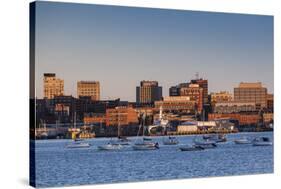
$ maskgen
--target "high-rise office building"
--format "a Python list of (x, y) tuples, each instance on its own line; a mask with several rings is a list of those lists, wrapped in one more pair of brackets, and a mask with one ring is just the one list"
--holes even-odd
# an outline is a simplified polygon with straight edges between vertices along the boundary
[(77, 97), (86, 96), (91, 97), (92, 100), (96, 100), (96, 101), (100, 100), (100, 85), (99, 81), (78, 81), (77, 84)]
[(44, 73), (44, 77), (43, 81), (44, 85), (44, 98), (51, 99), (52, 99), (56, 96), (60, 96), (64, 94), (64, 80), (57, 78), (56, 77), (55, 73)]
[(161, 100), (162, 96), (162, 87), (160, 86), (158, 86), (158, 82), (156, 81), (141, 81), (140, 84), (140, 86), (136, 87), (136, 102), (139, 103), (153, 103), (156, 101), (157, 101)]
[(199, 84), (191, 84), (187, 87), (185, 87), (181, 88), (180, 92), (180, 96), (187, 96), (189, 97), (191, 101), (195, 101), (196, 103), (198, 113), (199, 111), (200, 113), (203, 109), (203, 95), (204, 89), (199, 86)]
[(241, 82), (238, 87), (234, 88), (234, 99), (235, 101), (246, 102), (254, 102), (256, 105), (262, 107), (260, 108), (265, 108), (267, 105), (267, 88), (263, 87), (261, 82), (251, 83), (249, 83)]
[(191, 80), (191, 84), (198, 84), (200, 88), (203, 88), (203, 105), (209, 104), (208, 103), (208, 80), (200, 78), (201, 79), (197, 79)]
[(169, 90), (169, 96), (180, 96), (180, 90), (181, 88), (185, 88), (189, 86), (190, 83), (181, 83), (175, 86), (170, 87)]

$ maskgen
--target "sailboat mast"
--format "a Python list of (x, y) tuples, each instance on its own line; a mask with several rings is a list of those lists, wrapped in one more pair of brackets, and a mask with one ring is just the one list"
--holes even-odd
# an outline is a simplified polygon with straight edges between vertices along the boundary
[(142, 119), (142, 136), (144, 136), (144, 132), (145, 118), (146, 116), (144, 112)]
[(117, 116), (118, 122), (118, 137), (120, 137), (120, 117), (119, 110), (118, 108), (117, 114), (118, 118)]
[(74, 128), (76, 128), (76, 112), (74, 112)]

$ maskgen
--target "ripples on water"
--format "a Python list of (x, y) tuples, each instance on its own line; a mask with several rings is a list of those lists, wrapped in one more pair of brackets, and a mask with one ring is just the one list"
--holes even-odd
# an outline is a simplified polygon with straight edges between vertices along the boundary
[[(166, 146), (162, 145), (163, 137), (154, 137), (154, 141), (158, 141), (160, 145), (160, 150), (144, 151), (134, 151), (130, 146), (126, 147), (120, 151), (100, 151), (96, 149), (98, 145), (106, 144), (109, 139), (100, 138), (86, 140), (93, 146), (85, 149), (71, 149), (64, 147), (72, 141), (68, 140), (46, 140), (36, 141), (36, 183), (37, 187), (63, 186), (72, 185), (125, 182), (138, 181), (155, 180), (217, 176), (252, 174), (269, 173), (273, 173), (273, 146), (255, 147), (251, 145), (236, 145), (232, 141), (243, 136), (248, 136), (253, 138), (257, 136), (266, 136), (273, 139), (273, 132), (265, 133), (253, 133), (231, 134), (227, 135), (228, 142), (218, 144), (218, 148), (200, 151), (188, 152), (182, 152), (178, 149), (180, 145), (190, 144), (195, 136), (179, 136), (178, 139), (180, 141), (179, 145)], [(130, 138), (133, 142), (136, 138)]]

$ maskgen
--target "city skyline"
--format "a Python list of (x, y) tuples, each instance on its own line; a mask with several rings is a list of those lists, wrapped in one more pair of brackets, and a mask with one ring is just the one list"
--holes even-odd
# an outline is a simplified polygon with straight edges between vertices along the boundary
[(123, 100), (135, 101), (136, 95), (135, 87), (143, 80), (156, 80), (163, 89), (163, 96), (168, 96), (169, 87), (195, 78), (195, 73), (199, 72), (200, 76), (209, 82), (209, 92), (226, 91), (233, 93), (233, 88), (238, 86), (240, 82), (262, 82), (264, 86), (268, 88), (268, 93), (273, 93), (273, 16), (267, 16), (232, 14), (174, 10), (134, 8), (111, 6), (106, 6), (58, 3), (40, 2), (36, 5), (38, 10), (36, 17), (38, 21), (36, 28), (36, 97), (43, 98), (43, 73), (49, 72), (56, 73), (57, 77), (65, 81), (65, 94), (76, 96), (77, 82), (82, 80), (99, 81), (101, 86), (101, 99), (116, 98)]

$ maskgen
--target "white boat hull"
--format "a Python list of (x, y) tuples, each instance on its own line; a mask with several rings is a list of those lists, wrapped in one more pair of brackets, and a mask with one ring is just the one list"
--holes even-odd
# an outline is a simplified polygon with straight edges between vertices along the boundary
[(200, 151), (204, 150), (204, 148), (199, 146), (194, 146), (190, 147), (180, 147), (179, 149), (182, 151)]
[(253, 142), (253, 146), (272, 146), (273, 144), (271, 140), (267, 137), (258, 137), (260, 138), (255, 138)]
[(69, 148), (89, 148), (90, 146), (90, 144), (88, 143), (81, 143), (77, 144), (70, 144), (65, 147)]
[(235, 144), (251, 144), (253, 142), (246, 140), (235, 140), (235, 142), (234, 140)]
[(254, 141), (253, 146), (272, 146), (272, 142), (255, 142)]
[(180, 142), (176, 141), (171, 141), (173, 142), (169, 141), (164, 141), (163, 144), (166, 145), (176, 145)]
[(119, 145), (113, 144), (110, 144), (106, 145), (98, 146), (98, 149), (101, 150), (105, 150), (109, 151), (120, 150), (122, 149), (122, 146), (118, 144)]
[(194, 144), (199, 145), (207, 145), (205, 146), (212, 145), (216, 145), (216, 142), (214, 141), (194, 141)]
[(133, 145), (133, 149), (136, 150), (155, 150), (159, 148), (157, 144), (153, 143), (145, 143), (143, 144), (137, 144)]
[(195, 144), (196, 147), (205, 148), (203, 149), (208, 149), (217, 147), (218, 146), (214, 143), (209, 143), (211, 144)]

